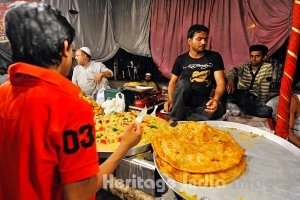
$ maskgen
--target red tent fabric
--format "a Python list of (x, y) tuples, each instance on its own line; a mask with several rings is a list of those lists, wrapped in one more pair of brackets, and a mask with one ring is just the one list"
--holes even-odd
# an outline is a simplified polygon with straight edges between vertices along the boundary
[(177, 0), (151, 0), (151, 8), (150, 48), (152, 58), (161, 73), (166, 77), (171, 77), (171, 73), (172, 67), (177, 56), (187, 51), (189, 47), (187, 43), (187, 31), (191, 25), (197, 23), (206, 25), (210, 30), (207, 48), (220, 53), (224, 61), (225, 68), (229, 69), (249, 60), (249, 46), (256, 44), (265, 44), (269, 49), (269, 55), (271, 55), (281, 47), (289, 36), (291, 23), (291, 18), (293, 3), (291, 0), (243, 0), (245, 1), (237, 0)]
[(290, 35), (290, 39), (286, 56), (286, 62), (285, 60), (284, 70), (281, 82), (279, 99), (277, 113), (277, 120), (275, 130), (276, 134), (284, 138), (287, 138), (289, 133), (289, 114), (291, 94), (291, 88), (293, 80), (294, 75), (296, 70), (296, 65), (297, 57), (299, 49), (300, 41), (300, 0), (295, 0), (293, 9), (292, 18), (292, 26)]

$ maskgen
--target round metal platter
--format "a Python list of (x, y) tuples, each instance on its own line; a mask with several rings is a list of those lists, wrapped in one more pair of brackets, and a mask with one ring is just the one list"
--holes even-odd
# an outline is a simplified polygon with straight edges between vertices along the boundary
[[(150, 150), (151, 146), (151, 143), (148, 143), (143, 145), (137, 146), (136, 146), (130, 149), (125, 156), (126, 157), (135, 155), (141, 153), (145, 152), (149, 150)], [(98, 151), (98, 154), (100, 158), (107, 158), (114, 152), (112, 151)]]
[(155, 165), (162, 178), (170, 188), (174, 190), (177, 194), (186, 199), (213, 200), (222, 200), (226, 199), (231, 200), (249, 200), (258, 199), (263, 200), (286, 199), (300, 199), (300, 149), (299, 149), (287, 141), (273, 134), (261, 129), (238, 123), (221, 121), (205, 121), (209, 124), (220, 129), (229, 131), (242, 147), (246, 149), (247, 168), (243, 175), (231, 183), (218, 187), (203, 187), (180, 183), (169, 177), (160, 171), (155, 162)]

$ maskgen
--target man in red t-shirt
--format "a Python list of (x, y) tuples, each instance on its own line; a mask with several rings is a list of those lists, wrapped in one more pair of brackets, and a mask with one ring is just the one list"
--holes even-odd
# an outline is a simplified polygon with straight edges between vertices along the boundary
[(132, 122), (125, 131), (119, 148), (99, 167), (95, 143), (95, 134), (92, 107), (79, 97), (79, 89), (65, 77), (70, 69), (72, 60), (72, 50), (71, 45), (76, 32), (59, 11), (48, 5), (40, 3), (24, 3), (13, 5), (6, 14), (5, 19), (6, 34), (11, 44), (13, 64), (9, 68), (9, 80), (0, 86), (0, 200), (13, 199), (49, 200), (54, 199), (90, 199), (103, 184), (103, 175), (112, 173), (122, 158), (130, 148), (137, 144), (141, 137), (141, 126)]

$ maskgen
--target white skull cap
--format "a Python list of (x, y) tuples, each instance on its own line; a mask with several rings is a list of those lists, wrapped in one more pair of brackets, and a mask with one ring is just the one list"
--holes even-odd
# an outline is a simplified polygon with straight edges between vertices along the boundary
[(80, 49), (90, 56), (91, 56), (91, 52), (89, 48), (87, 47), (81, 47)]

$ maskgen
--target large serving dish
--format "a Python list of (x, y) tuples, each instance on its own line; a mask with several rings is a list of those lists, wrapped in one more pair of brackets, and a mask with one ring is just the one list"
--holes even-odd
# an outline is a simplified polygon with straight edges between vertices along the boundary
[(136, 92), (146, 92), (151, 90), (152, 88), (153, 90), (153, 87), (141, 86), (135, 86), (133, 87), (127, 86), (122, 87), (126, 90), (128, 90)]
[[(122, 139), (126, 126), (130, 124), (132, 121), (136, 120), (138, 112), (131, 111), (129, 112), (113, 112), (107, 115), (100, 116), (95, 120), (96, 138), (96, 144), (98, 153), (100, 157), (105, 158), (111, 155), (118, 147), (122, 141)], [(143, 120), (140, 124), (143, 130), (142, 137), (140, 141), (136, 146), (132, 148), (127, 152), (126, 156), (130, 156), (134, 155), (148, 151), (151, 147), (150, 142), (153, 135), (158, 132), (164, 132), (170, 126), (166, 121), (158, 117), (147, 114)]]
[[(129, 150), (128, 151), (125, 156), (126, 157), (131, 156), (145, 152), (150, 150), (151, 149), (151, 145), (152, 144), (149, 143), (145, 144), (137, 146), (134, 147)], [(106, 148), (103, 148), (99, 147), (98, 149), (97, 147), (98, 154), (100, 158), (107, 158), (114, 152)]]
[(146, 90), (150, 90), (154, 88), (153, 87), (145, 86), (136, 86), (136, 89)]
[(237, 123), (221, 121), (207, 121), (207, 123), (220, 129), (229, 131), (233, 136), (246, 151), (247, 168), (243, 175), (231, 183), (218, 187), (205, 187), (195, 186), (178, 182), (169, 177), (160, 171), (155, 162), (155, 164), (159, 174), (169, 187), (174, 190), (177, 194), (186, 199), (227, 200), (247, 200), (260, 199), (264, 200), (285, 199), (300, 199), (300, 150), (289, 142), (267, 131), (246, 125)]

